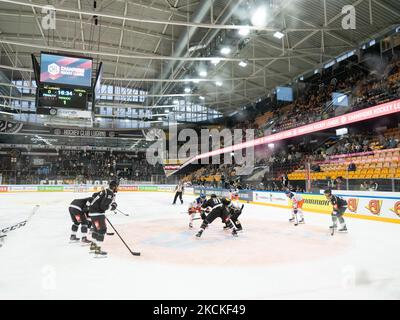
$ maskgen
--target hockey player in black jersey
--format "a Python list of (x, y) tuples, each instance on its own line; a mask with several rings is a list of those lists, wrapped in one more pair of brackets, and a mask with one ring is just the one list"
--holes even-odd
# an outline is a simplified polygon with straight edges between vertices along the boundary
[[(230, 219), (230, 211), (229, 207), (231, 204), (231, 200), (226, 198), (220, 199), (213, 194), (210, 199), (205, 202), (202, 206), (203, 212), (202, 216), (203, 218), (203, 222), (199, 231), (196, 235), (199, 239), (202, 235), (202, 234), (209, 224), (211, 224), (216, 218), (221, 218), (222, 222), (226, 224), (229, 229), (232, 230), (232, 235), (237, 237), (237, 233), (231, 220)], [(208, 213), (206, 216), (204, 212)]]
[(239, 217), (242, 213), (244, 206), (243, 204), (241, 207), (239, 207), (235, 205), (231, 205), (227, 208), (229, 208), (230, 218), (224, 227), (224, 230), (226, 230), (230, 229), (229, 225), (229, 221), (233, 222), (237, 232), (242, 231), (243, 231), (243, 227), (240, 221), (239, 222)]
[(87, 218), (87, 214), (89, 211), (89, 206), (93, 199), (92, 197), (87, 197), (89, 198), (77, 199), (72, 201), (69, 207), (69, 212), (73, 223), (72, 228), (72, 233), (70, 237), (70, 241), (79, 241), (80, 239), (76, 237), (77, 232), (79, 228), (79, 224), (81, 227), (81, 232), (82, 236), (81, 241), (83, 243), (92, 243), (87, 238), (88, 229), (90, 224)]
[(341, 225), (340, 229), (337, 230), (340, 232), (346, 232), (347, 230), (346, 224), (344, 219), (343, 216), (347, 208), (347, 201), (335, 195), (333, 195), (331, 190), (329, 189), (328, 189), (323, 192), (326, 197), (331, 203), (333, 207), (332, 217), (333, 225), (329, 227), (332, 229), (336, 229), (337, 227), (337, 219)]
[(118, 190), (118, 183), (115, 181), (110, 181), (108, 188), (92, 195), (93, 199), (89, 208), (89, 215), (91, 219), (94, 229), (92, 236), (93, 240), (90, 249), (91, 251), (95, 251), (95, 254), (103, 256), (107, 255), (107, 253), (101, 250), (101, 245), (104, 240), (104, 237), (107, 231), (107, 228), (105, 218), (105, 212), (111, 208), (111, 210), (115, 210), (117, 207), (115, 200), (115, 195)]

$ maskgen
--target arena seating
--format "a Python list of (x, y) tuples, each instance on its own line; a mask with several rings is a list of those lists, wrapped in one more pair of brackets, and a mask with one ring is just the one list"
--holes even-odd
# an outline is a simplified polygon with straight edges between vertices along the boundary
[[(348, 156), (343, 155), (343, 158), (339, 158), (335, 161), (330, 160), (319, 164), (322, 172), (310, 172), (310, 178), (313, 180), (324, 180), (328, 177), (335, 179), (335, 178), (340, 177), (351, 179), (377, 179), (400, 178), (400, 148), (393, 149), (377, 150), (370, 155), (356, 154)], [(299, 169), (288, 175), (290, 180), (305, 180), (307, 176), (307, 171), (304, 169)], [(356, 171), (349, 171), (348, 166), (353, 162), (356, 166)]]

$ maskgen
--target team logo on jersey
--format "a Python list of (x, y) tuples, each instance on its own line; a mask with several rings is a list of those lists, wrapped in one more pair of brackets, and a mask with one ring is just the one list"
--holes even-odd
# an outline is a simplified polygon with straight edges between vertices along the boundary
[(400, 218), (400, 201), (399, 201), (395, 203), (394, 207), (390, 209), (393, 212)]
[(380, 200), (370, 200), (368, 204), (368, 206), (366, 206), (366, 210), (367, 208), (371, 213), (375, 215), (379, 215), (381, 212), (382, 202), (384, 201)]
[(359, 201), (360, 200), (355, 198), (351, 198), (347, 200), (348, 208), (350, 212), (352, 212), (356, 213), (358, 208)]

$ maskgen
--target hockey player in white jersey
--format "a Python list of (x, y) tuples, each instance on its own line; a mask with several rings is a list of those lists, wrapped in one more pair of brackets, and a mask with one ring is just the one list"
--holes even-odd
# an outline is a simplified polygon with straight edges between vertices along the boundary
[(201, 214), (201, 208), (203, 203), (208, 199), (205, 198), (207, 198), (205, 194), (200, 194), (200, 196), (193, 201), (190, 205), (188, 209), (188, 213), (190, 218), (189, 227), (191, 230), (193, 227), (193, 222), (195, 219), (196, 214), (200, 215), (201, 219), (203, 219), (206, 217), (205, 216)]
[[(301, 195), (293, 192), (288, 189), (285, 191), (285, 195), (291, 200), (292, 204), (292, 208), (291, 217), (288, 222), (294, 222), (296, 227), (299, 224), (303, 224), (305, 223), (303, 214), (302, 209), (303, 203), (304, 205), (304, 200)], [(297, 213), (300, 217), (300, 220), (298, 220)]]

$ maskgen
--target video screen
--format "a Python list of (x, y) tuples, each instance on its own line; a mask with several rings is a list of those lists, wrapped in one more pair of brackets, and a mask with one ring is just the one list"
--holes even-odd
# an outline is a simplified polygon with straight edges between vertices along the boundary
[(347, 95), (340, 93), (335, 92), (333, 93), (332, 94), (332, 101), (334, 106), (348, 107), (349, 105), (349, 99)]
[(46, 83), (82, 87), (91, 87), (92, 79), (92, 59), (86, 58), (71, 57), (53, 54), (41, 53), (40, 78), (40, 83)]
[(285, 101), (292, 102), (293, 100), (293, 89), (290, 87), (277, 87), (276, 92), (278, 101)]

